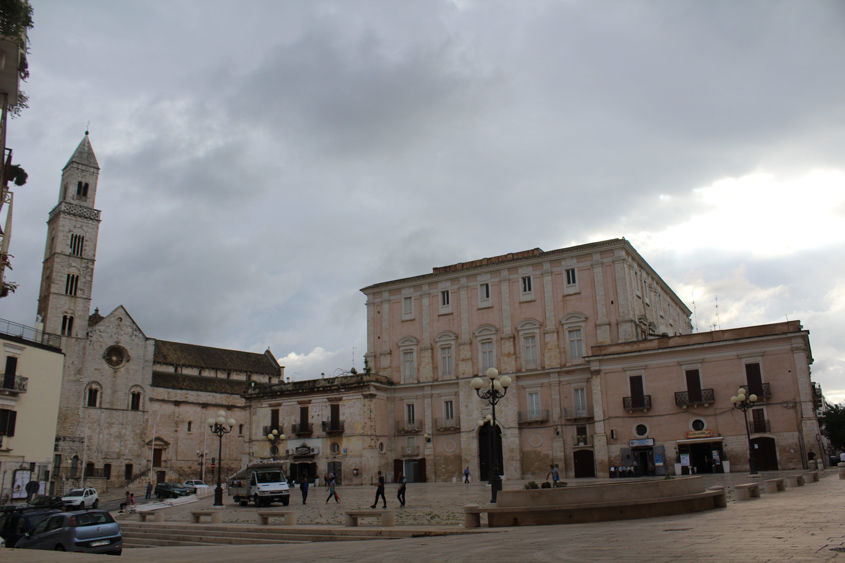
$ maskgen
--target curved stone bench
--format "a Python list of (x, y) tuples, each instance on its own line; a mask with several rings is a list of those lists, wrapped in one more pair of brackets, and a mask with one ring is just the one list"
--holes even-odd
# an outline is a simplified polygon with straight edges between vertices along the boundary
[(773, 493), (782, 492), (786, 490), (784, 479), (780, 478), (775, 479), (765, 480), (764, 483), (766, 493)]
[(269, 525), (270, 518), (279, 517), (284, 518), (284, 525), (296, 525), (297, 521), (297, 513), (290, 511), (257, 511), (258, 519), (260, 525)]
[(749, 484), (744, 484), (734, 485), (735, 500), (740, 501), (750, 500), (752, 498), (760, 498), (760, 489), (758, 483), (751, 483)]
[(799, 487), (804, 485), (804, 479), (802, 475), (796, 475), (794, 476), (787, 476), (787, 483), (790, 488), (794, 488)]
[(488, 527), (565, 524), (570, 523), (586, 523), (615, 520), (644, 518), (688, 513), (723, 507), (727, 506), (724, 490), (720, 488), (698, 493), (668, 497), (648, 498), (567, 505), (525, 506), (521, 507), (481, 507), (477, 505), (464, 506), (465, 519), (464, 524), (466, 528), (480, 527), (480, 513), (487, 513)]

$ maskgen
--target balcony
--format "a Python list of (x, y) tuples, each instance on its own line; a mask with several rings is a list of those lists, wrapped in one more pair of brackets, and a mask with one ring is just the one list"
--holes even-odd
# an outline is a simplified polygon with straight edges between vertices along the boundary
[(61, 337), (57, 335), (45, 333), (41, 330), (16, 323), (4, 319), (0, 319), (0, 334), (4, 334), (24, 340), (32, 342), (47, 345), (56, 348), (61, 348)]
[(576, 435), (574, 443), (574, 447), (591, 447), (593, 444), (590, 436), (586, 435)]
[(764, 420), (749, 420), (749, 429), (751, 433), (770, 433), (770, 421), (766, 419)]
[(418, 433), (422, 431), (422, 421), (415, 421), (397, 420), (396, 423), (396, 429), (397, 433), (403, 434), (407, 434)]
[(452, 431), (456, 431), (460, 429), (460, 421), (458, 417), (453, 417), (449, 418), (439, 418), (435, 419), (434, 423), (434, 427), (437, 431), (441, 432)]
[(419, 446), (408, 446), (401, 448), (401, 457), (409, 457), (414, 458), (419, 457)]
[(284, 434), (283, 427), (283, 425), (279, 425), (275, 427), (273, 426), (263, 426), (262, 434), (263, 438), (271, 434), (273, 430), (275, 430), (280, 434)]
[(586, 407), (582, 408), (564, 408), (564, 420), (573, 420), (581, 418), (593, 418), (593, 412), (592, 407)]
[[(750, 391), (758, 396), (758, 401), (763, 400), (763, 401), (767, 400), (771, 398), (771, 391), (769, 383), (762, 383), (762, 389), (757, 389)], [(749, 385), (743, 385), (740, 387), (746, 391), (746, 396), (750, 395), (749, 394), (748, 389)]]
[(293, 424), (291, 427), (291, 434), (298, 436), (311, 436), (313, 433), (313, 423), (301, 423), (297, 424)]
[(28, 377), (16, 375), (13, 380), (10, 378), (4, 378), (0, 383), (0, 395), (9, 395), (16, 396), (27, 392), (28, 382)]
[(344, 427), (345, 429), (344, 421), (330, 420), (321, 422), (322, 432), (327, 435), (339, 435), (344, 433)]
[(696, 406), (701, 405), (706, 407), (715, 402), (715, 394), (713, 389), (701, 389), (699, 393), (692, 393), (688, 391), (675, 392), (675, 399), (676, 405), (686, 409), (689, 406)]
[(623, 407), (626, 411), (631, 412), (637, 410), (642, 410), (647, 411), (652, 408), (651, 395), (640, 395), (642, 396), (624, 397), (623, 400)]
[(549, 410), (522, 411), (518, 411), (518, 424), (526, 424), (547, 422), (550, 419)]

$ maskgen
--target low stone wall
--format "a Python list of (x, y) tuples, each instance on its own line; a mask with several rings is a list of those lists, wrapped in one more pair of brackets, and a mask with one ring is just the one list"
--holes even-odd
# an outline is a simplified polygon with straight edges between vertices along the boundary
[(638, 481), (625, 480), (615, 483), (548, 489), (502, 491), (498, 493), (498, 501), (494, 507), (465, 506), (465, 526), (469, 528), (480, 526), (480, 513), (487, 513), (488, 527), (581, 523), (654, 517), (702, 511), (726, 506), (724, 487), (716, 487), (712, 490), (705, 490), (703, 478), (696, 476), (675, 479)]
[(668, 497), (675, 497), (704, 492), (705, 488), (701, 476), (689, 476), (670, 479), (652, 480), (622, 480), (618, 482), (581, 486), (570, 486), (561, 488), (499, 491), (496, 505), (501, 508), (512, 507), (574, 506), (584, 504), (630, 501)]

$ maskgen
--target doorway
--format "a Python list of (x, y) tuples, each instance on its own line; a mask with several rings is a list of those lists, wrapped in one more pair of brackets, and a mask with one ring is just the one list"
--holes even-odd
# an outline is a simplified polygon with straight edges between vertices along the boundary
[(776, 444), (775, 439), (770, 437), (760, 437), (751, 439), (751, 449), (757, 463), (757, 467), (758, 471), (778, 471), (778, 466)]
[(331, 461), (327, 463), (327, 475), (333, 472), (335, 475), (337, 485), (342, 485), (342, 462), (335, 461)]
[(486, 424), (479, 429), (478, 438), (479, 464), (479, 471), (480, 479), (484, 481), (489, 481), (492, 477), (490, 465), (490, 461), (491, 441), (495, 453), (500, 474), (504, 473), (503, 464), (501, 430), (497, 425), (495, 428), (495, 433), (490, 424)]
[(574, 478), (586, 478), (595, 477), (594, 451), (587, 449), (576, 450), (573, 455)]

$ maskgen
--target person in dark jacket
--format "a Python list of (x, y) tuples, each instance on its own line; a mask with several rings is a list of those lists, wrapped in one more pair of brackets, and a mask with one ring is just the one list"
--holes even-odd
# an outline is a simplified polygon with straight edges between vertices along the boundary
[(309, 486), (308, 482), (307, 477), (301, 479), (299, 486), (301, 492), (302, 498), (302, 504), (305, 505), (308, 494)]
[(384, 492), (385, 481), (382, 475), (381, 471), (378, 471), (378, 478), (376, 496), (373, 504), (370, 508), (375, 509), (377, 505), (380, 496), (386, 509), (386, 500)]

